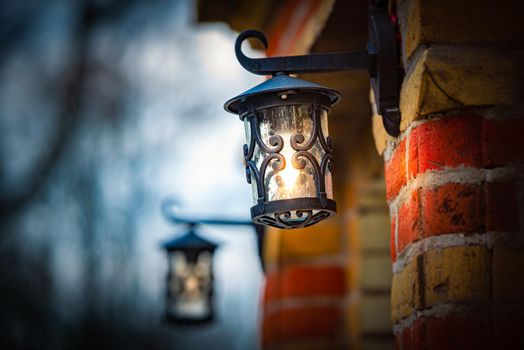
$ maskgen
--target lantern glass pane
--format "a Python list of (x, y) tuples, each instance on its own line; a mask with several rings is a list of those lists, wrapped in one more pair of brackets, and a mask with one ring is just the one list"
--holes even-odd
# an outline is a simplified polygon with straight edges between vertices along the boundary
[[(263, 181), (266, 194), (266, 201), (311, 197), (318, 197), (315, 165), (303, 157), (299, 157), (305, 162), (305, 167), (299, 169), (293, 165), (293, 157), (297, 151), (292, 145), (292, 139), (294, 134), (301, 134), (303, 138), (302, 146), (308, 144), (312, 137), (317, 139), (306, 152), (310, 153), (319, 165), (326, 153), (317, 135), (321, 134), (324, 139), (328, 136), (327, 110), (323, 109), (318, 109), (320, 125), (316, 127), (322, 131), (314, 135), (315, 126), (314, 107), (310, 105), (286, 105), (267, 108), (259, 110), (259, 115), (256, 126), (262, 141), (270, 149), (274, 148), (269, 139), (275, 136), (282, 137), (283, 147), (279, 154), (285, 158), (283, 169), (279, 167), (279, 160), (275, 159), (268, 164)], [(265, 151), (256, 143), (253, 158), (258, 169), (261, 169), (264, 159), (271, 155), (271, 151)], [(333, 199), (331, 174), (328, 170), (325, 177), (325, 191), (329, 199)], [(251, 183), (254, 203), (257, 203), (258, 194), (256, 180), (253, 176)], [(247, 141), (251, 138), (248, 118), (244, 119)]]
[(205, 251), (198, 254), (195, 261), (191, 261), (184, 252), (173, 252), (171, 255), (171, 274), (169, 279), (168, 292), (168, 304), (169, 312), (178, 319), (197, 319), (207, 317), (211, 312), (212, 264), (211, 266), (212, 257), (210, 252)]

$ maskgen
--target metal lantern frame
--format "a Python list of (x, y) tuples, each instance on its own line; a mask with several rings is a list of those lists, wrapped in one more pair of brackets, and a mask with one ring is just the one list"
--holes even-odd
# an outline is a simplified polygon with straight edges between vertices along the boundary
[[(331, 106), (340, 99), (340, 95), (337, 91), (306, 81), (280, 74), (231, 100), (226, 103), (226, 109), (235, 113), (239, 114), (241, 120), (249, 122), (250, 138), (243, 148), (247, 183), (255, 181), (257, 194), (257, 204), (251, 208), (251, 215), (254, 223), (282, 228), (297, 228), (310, 226), (336, 213), (336, 205), (335, 201), (327, 197), (325, 179), (327, 172), (332, 172), (333, 168), (332, 161), (333, 143), (330, 137), (324, 135), (320, 123), (320, 114), (322, 110), (329, 112)], [(276, 134), (269, 137), (269, 145), (263, 141), (258, 125), (261, 117), (260, 111), (264, 109), (279, 106), (293, 106), (295, 105), (311, 105), (313, 110), (312, 119), (312, 131), (310, 137), (306, 140), (303, 134), (296, 132), (292, 134), (289, 140), (291, 146), (295, 153), (291, 159), (292, 165), (295, 169), (304, 169), (307, 163), (311, 164), (314, 172), (313, 176), (316, 188), (316, 197), (309, 197), (268, 201), (268, 197), (266, 181), (266, 173), (270, 166), (276, 173), (286, 167), (286, 159), (281, 153), (285, 141), (281, 135)], [(265, 155), (259, 168), (253, 158), (256, 145)], [(324, 153), (322, 158), (318, 159), (312, 154), (311, 150), (318, 142)], [(293, 214), (296, 220), (290, 220)]]
[[(226, 111), (239, 115), (240, 119), (249, 123), (249, 138), (243, 149), (247, 182), (255, 181), (257, 194), (256, 203), (251, 209), (252, 222), (286, 229), (308, 227), (336, 213), (336, 202), (326, 195), (325, 177), (333, 172), (333, 140), (323, 133), (320, 123), (320, 111), (330, 112), (331, 106), (339, 101), (341, 95), (337, 91), (309, 82), (288, 76), (289, 74), (360, 70), (367, 70), (369, 74), (378, 112), (382, 117), (385, 130), (390, 135), (395, 137), (399, 135), (400, 118), (399, 105), (399, 87), (402, 76), (394, 25), (387, 11), (387, 1), (376, 1), (369, 8), (369, 42), (366, 51), (315, 54), (296, 56), (261, 58), (255, 59), (245, 56), (241, 49), (242, 42), (250, 38), (257, 38), (267, 49), (268, 45), (267, 38), (260, 31), (248, 30), (240, 33), (235, 44), (235, 53), (240, 64), (251, 73), (262, 75), (273, 75), (271, 79), (227, 101), (224, 106)], [(314, 169), (314, 180), (316, 188), (316, 197), (310, 197), (270, 200), (267, 192), (266, 175), (270, 166), (275, 173), (286, 168), (286, 159), (281, 153), (285, 141), (281, 135), (270, 135), (267, 145), (261, 136), (258, 126), (262, 117), (262, 111), (268, 108), (295, 105), (301, 106), (308, 105), (313, 109), (312, 119), (313, 129), (308, 140), (300, 133), (294, 131), (289, 140), (290, 145), (294, 153), (290, 160), (294, 168), (300, 170), (308, 164)], [(323, 155), (320, 160), (312, 154), (311, 149), (317, 141), (322, 149)], [(263, 159), (259, 167), (253, 159), (255, 145), (262, 152)]]
[(189, 231), (182, 235), (163, 243), (162, 248), (166, 251), (168, 258), (168, 270), (166, 278), (166, 303), (169, 303), (171, 299), (177, 299), (170, 287), (174, 273), (171, 261), (171, 255), (179, 251), (185, 256), (188, 263), (195, 265), (199, 255), (205, 252), (209, 253), (211, 257), (209, 276), (210, 289), (207, 295), (205, 296), (208, 309), (207, 314), (197, 318), (179, 315), (166, 308), (166, 320), (170, 322), (181, 324), (193, 324), (206, 323), (212, 321), (214, 317), (213, 292), (213, 283), (214, 279), (213, 268), (213, 258), (215, 250), (220, 246), (216, 243), (201, 237), (195, 230), (196, 223), (187, 223)]

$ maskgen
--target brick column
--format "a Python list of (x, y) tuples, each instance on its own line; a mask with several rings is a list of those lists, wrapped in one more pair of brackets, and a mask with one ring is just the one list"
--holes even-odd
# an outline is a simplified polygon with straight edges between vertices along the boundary
[(345, 256), (340, 245), (341, 236), (336, 219), (332, 219), (310, 228), (288, 231), (270, 229), (266, 237), (265, 255), (266, 267), (266, 282), (263, 295), (262, 346), (268, 349), (332, 349), (343, 348), (346, 341), (344, 337), (344, 310), (347, 303), (346, 292)]
[(388, 200), (391, 218), (391, 253), (394, 273), (391, 300), (394, 329), (398, 349), (522, 349), (524, 345), (524, 136), (522, 45), (524, 39), (517, 2), (502, 1), (495, 6), (489, 1), (474, 2), (405, 0), (397, 3), (403, 42), (403, 61), (407, 73), (401, 91), (402, 133), (398, 139), (386, 138), (378, 125), (374, 128), (377, 146), (384, 156)]

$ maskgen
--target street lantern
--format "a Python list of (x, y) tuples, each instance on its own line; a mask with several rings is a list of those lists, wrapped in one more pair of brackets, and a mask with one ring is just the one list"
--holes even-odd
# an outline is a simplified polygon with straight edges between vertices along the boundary
[(268, 45), (266, 37), (256, 30), (248, 30), (239, 34), (234, 48), (238, 61), (247, 70), (258, 75), (273, 75), (270, 79), (227, 101), (224, 106), (226, 111), (238, 115), (244, 124), (247, 141), (243, 149), (247, 181), (252, 187), (254, 206), (250, 209), (253, 223), (288, 229), (310, 226), (336, 213), (336, 204), (333, 198), (332, 177), (333, 166), (332, 162), (333, 142), (329, 136), (327, 115), (331, 108), (341, 97), (337, 91), (289, 75), (300, 73), (317, 73), (347, 70), (368, 70), (378, 111), (382, 117), (385, 130), (392, 136), (398, 136), (400, 123), (399, 100), (399, 83), (402, 72), (399, 68), (399, 58), (394, 26), (384, 6), (372, 5), (370, 9), (369, 26), (370, 40), (366, 51), (252, 59), (244, 55), (241, 49), (242, 42), (249, 38), (257, 38), (267, 49)]
[(336, 211), (331, 179), (333, 143), (328, 134), (328, 124), (327, 115), (332, 105), (339, 101), (340, 95), (337, 91), (306, 81), (283, 74), (277, 74), (272, 78), (234, 98), (225, 103), (226, 111), (238, 114), (244, 123), (247, 143), (244, 147), (247, 181), (252, 185), (253, 199), (256, 205), (250, 209), (254, 223), (286, 228), (306, 227), (333, 215)]
[(162, 246), (166, 250), (168, 261), (168, 271), (166, 281), (166, 317), (168, 321), (179, 323), (203, 323), (211, 321), (213, 317), (213, 255), (218, 245), (202, 237), (196, 233), (194, 224), (189, 224), (189, 231), (181, 236), (165, 242)]

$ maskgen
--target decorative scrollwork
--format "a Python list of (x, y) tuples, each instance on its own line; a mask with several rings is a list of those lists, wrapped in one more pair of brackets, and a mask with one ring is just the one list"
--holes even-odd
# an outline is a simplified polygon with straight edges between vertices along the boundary
[(316, 125), (316, 129), (315, 130), (321, 145), (325, 153), (332, 153), (333, 151), (333, 142), (331, 138), (329, 136), (325, 137), (321, 126), (321, 118), (320, 120), (321, 113), (319, 109), (315, 108), (314, 115), (314, 124)]
[[(332, 215), (329, 211), (323, 210), (319, 210), (317, 213), (313, 214), (313, 210), (309, 209), (299, 209), (295, 211), (284, 211), (266, 214), (257, 217), (253, 219), (255, 223), (268, 225), (284, 229), (304, 228), (323, 220)], [(292, 217), (294, 212), (294, 218)]]
[[(291, 136), (290, 143), (292, 148), (296, 151), (307, 151), (313, 147), (317, 141), (317, 137), (323, 137), (319, 134), (320, 124), (320, 114), (316, 106), (313, 106), (313, 114), (312, 121), (313, 125), (311, 133), (309, 140), (304, 145), (305, 138), (303, 134), (299, 133), (295, 133)], [(329, 150), (325, 147), (325, 151)]]
[(327, 218), (331, 215), (329, 212), (321, 210), (322, 211), (320, 211), (314, 215), (309, 223), (309, 225), (312, 225)]
[(298, 228), (307, 226), (311, 220), (313, 216), (312, 210), (296, 210), (295, 215), (298, 220), (291, 220), (292, 215), (290, 211), (275, 213), (275, 217), (277, 221), (282, 225), (287, 228)]
[(257, 144), (262, 151), (269, 154), (274, 154), (280, 152), (284, 146), (284, 142), (283, 138), (279, 135), (271, 135), (268, 140), (271, 147), (267, 146), (262, 139), (259, 128), (256, 125), (256, 121), (250, 121), (251, 125), (251, 130), (252, 134), (254, 133), (256, 138)]
[(328, 169), (331, 173), (333, 170), (333, 166), (332, 155), (328, 153), (326, 153), (322, 159), (320, 167), (321, 172), (322, 176), (326, 176)]
[(317, 160), (312, 153), (305, 151), (298, 151), (293, 155), (292, 160), (293, 166), (297, 169), (304, 169), (307, 164), (306, 163), (305, 159), (307, 159), (311, 165), (313, 169), (314, 173), (314, 177), (317, 190), (317, 195), (319, 196), (323, 193), (325, 193), (325, 180), (324, 175), (319, 164)]
[(256, 165), (253, 161), (249, 160), (250, 161), (246, 161), (246, 176), (249, 178), (248, 183), (251, 183), (251, 178), (254, 177), (256, 182), (257, 190), (258, 200), (264, 200), (265, 198), (264, 193), (264, 189), (262, 180), (261, 175)]
[(250, 130), (250, 136), (249, 145), (244, 144), (243, 148), (244, 158), (248, 162), (253, 156), (256, 144), (264, 152), (270, 154), (277, 153), (281, 151), (284, 146), (284, 142), (283, 138), (279, 135), (271, 135), (268, 140), (269, 146), (263, 141), (257, 124), (258, 118), (260, 118), (256, 112), (254, 112), (245, 117), (248, 119)]
[[(259, 123), (263, 115), (258, 112), (251, 112), (246, 117), (249, 124), (250, 139), (243, 149), (246, 167), (246, 176), (249, 183), (256, 181), (257, 203), (263, 208), (269, 203), (267, 189), (273, 176), (288, 166), (292, 166), (299, 171), (307, 167), (307, 172), (312, 174), (315, 183), (316, 195), (318, 202), (312, 207), (296, 207), (297, 209), (282, 208), (279, 210), (261, 209), (263, 213), (253, 216), (253, 221), (257, 223), (282, 228), (296, 228), (307, 227), (332, 215), (333, 210), (327, 210), (326, 183), (326, 176), (328, 171), (332, 172), (332, 141), (330, 137), (324, 138), (321, 128), (321, 117), (322, 109), (313, 106), (313, 124), (311, 136), (299, 133), (293, 134), (288, 140), (279, 135), (270, 135), (266, 142), (262, 139)], [(284, 148), (285, 142), (289, 143), (294, 152), (290, 159), (286, 159), (281, 152)], [(321, 148), (322, 158), (318, 159), (316, 155), (317, 148)], [(259, 152), (255, 158), (255, 152)]]
[[(247, 116), (250, 129), (250, 136), (249, 145), (245, 144), (243, 148), (244, 157), (246, 165), (246, 172), (247, 182), (251, 184), (252, 173), (256, 180), (258, 199), (259, 202), (263, 202), (267, 199), (265, 190), (266, 186), (265, 181), (267, 168), (270, 164), (275, 172), (283, 170), (286, 164), (285, 157), (279, 153), (284, 148), (284, 139), (279, 135), (271, 135), (268, 140), (269, 146), (263, 141), (258, 125), (258, 120), (261, 116), (256, 112), (252, 112)], [(255, 146), (258, 146), (261, 151), (268, 155), (262, 161), (260, 168), (256, 167), (255, 163), (252, 159), (254, 154)]]
[(267, 199), (267, 195), (265, 190), (266, 186), (265, 182), (266, 178), (266, 172), (269, 164), (272, 163), (272, 169), (277, 172), (283, 170), (285, 166), (285, 158), (282, 154), (278, 153), (274, 153), (268, 155), (264, 158), (260, 167), (260, 179), (257, 183), (257, 188), (258, 194), (259, 201), (261, 200), (265, 201)]

